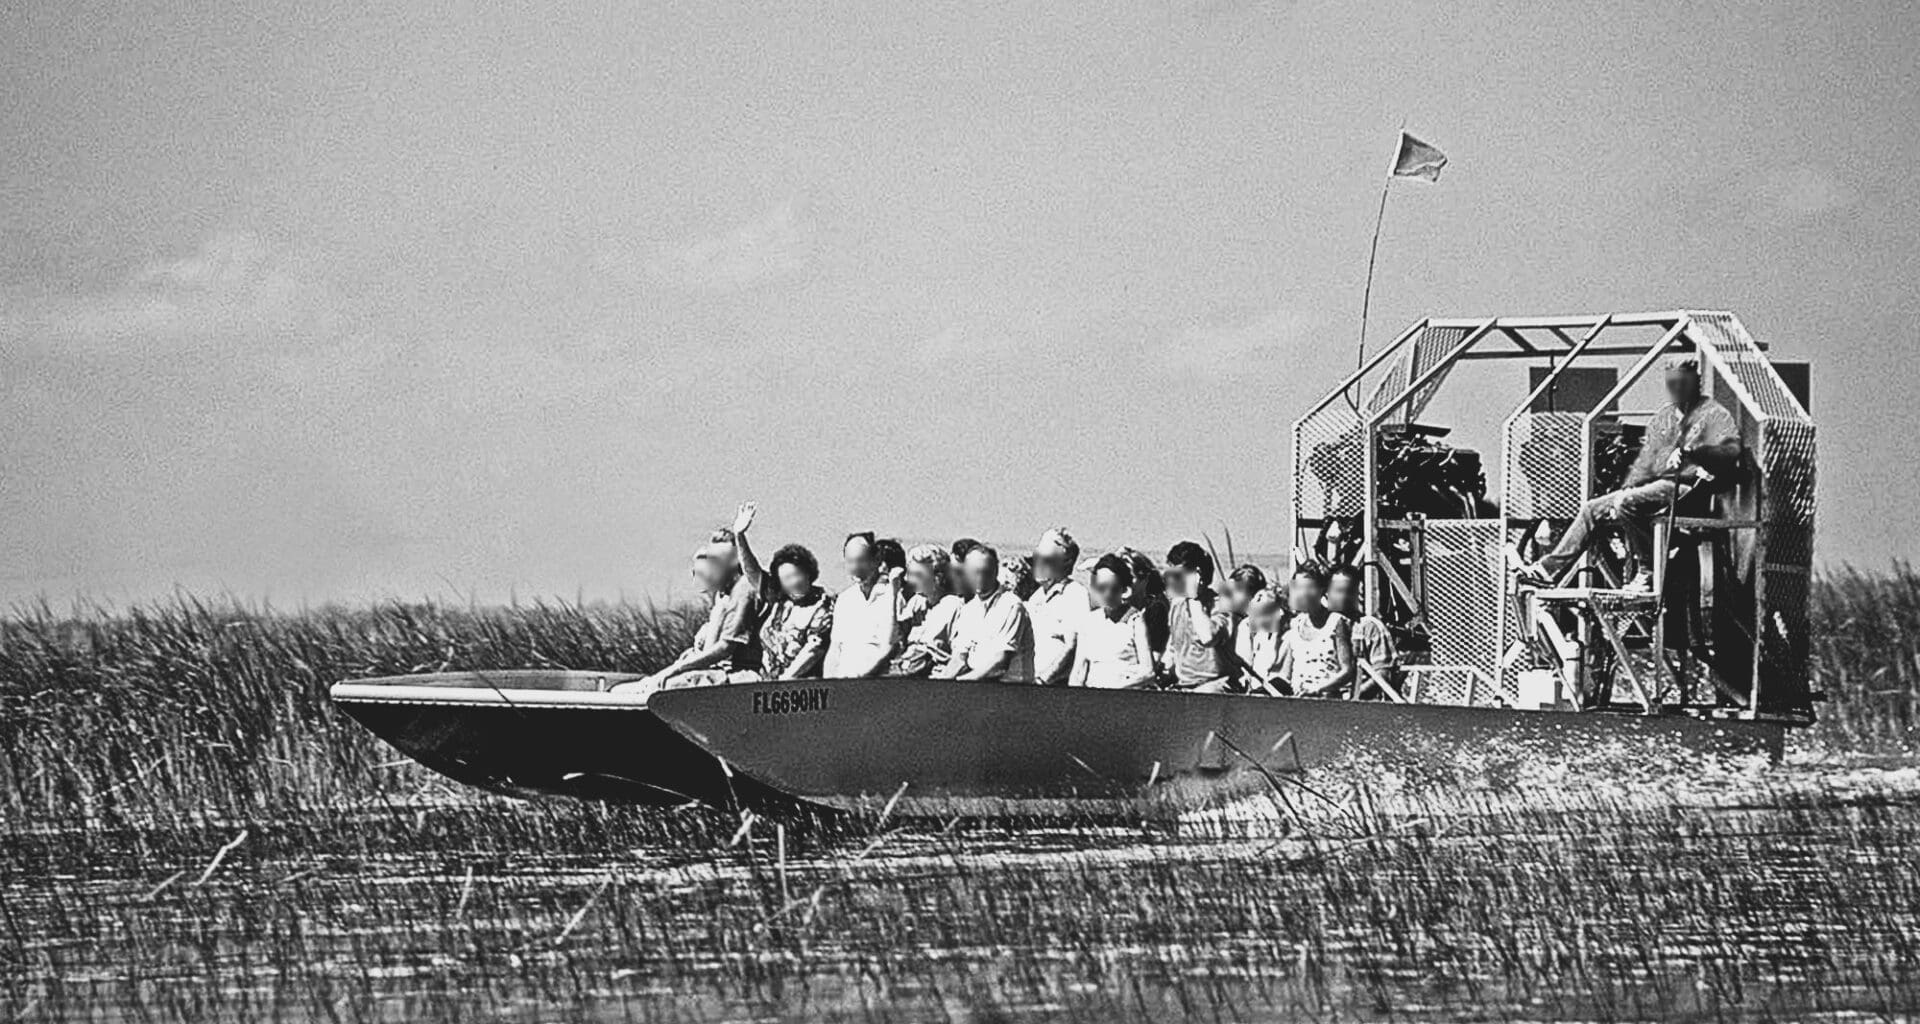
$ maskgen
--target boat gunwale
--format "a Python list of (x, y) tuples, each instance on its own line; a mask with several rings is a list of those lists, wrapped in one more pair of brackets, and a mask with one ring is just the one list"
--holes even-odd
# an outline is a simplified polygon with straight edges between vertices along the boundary
[(508, 687), (425, 685), (351, 680), (333, 684), (329, 689), (329, 700), (343, 704), (392, 704), (461, 707), (556, 708), (604, 708), (618, 710), (647, 710), (648, 695), (626, 694), (602, 691), (535, 689)]

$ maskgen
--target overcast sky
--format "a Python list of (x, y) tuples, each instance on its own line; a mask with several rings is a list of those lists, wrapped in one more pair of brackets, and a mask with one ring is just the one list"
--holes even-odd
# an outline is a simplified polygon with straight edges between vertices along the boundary
[(287, 601), (386, 596), (685, 594), (685, 555), (743, 497), (761, 501), (763, 539), (832, 543), (845, 529), (1023, 539), (1063, 522), (1094, 544), (1156, 545), (1226, 523), (1242, 549), (1284, 547), (1286, 425), (1349, 366), (1378, 187), (1401, 121), (1452, 157), (1439, 184), (1396, 184), (1381, 249), (1373, 331), (1384, 338), (1418, 316), (1728, 307), (1785, 357), (1813, 359), (1822, 451), (1821, 557), (1876, 565), (1915, 552), (1920, 296), (1920, 6), (1909, 3), (1285, 3), (493, 5), (240, 2), (140, 5), (15, 0), (0, 13), (0, 596), (141, 598), (179, 586)]

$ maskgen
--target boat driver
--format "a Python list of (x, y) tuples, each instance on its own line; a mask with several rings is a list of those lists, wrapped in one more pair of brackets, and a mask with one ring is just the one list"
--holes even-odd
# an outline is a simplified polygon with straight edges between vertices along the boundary
[(1641, 592), (1651, 590), (1652, 522), (1689, 494), (1728, 477), (1738, 468), (1743, 448), (1736, 419), (1724, 406), (1703, 393), (1700, 367), (1694, 354), (1672, 356), (1666, 364), (1665, 385), (1670, 401), (1649, 421), (1641, 451), (1627, 474), (1623, 489), (1588, 500), (1551, 552), (1522, 571), (1525, 581), (1549, 586), (1558, 582), (1575, 560), (1592, 545), (1596, 529), (1605, 522), (1619, 523), (1635, 556), (1636, 574), (1626, 589)]

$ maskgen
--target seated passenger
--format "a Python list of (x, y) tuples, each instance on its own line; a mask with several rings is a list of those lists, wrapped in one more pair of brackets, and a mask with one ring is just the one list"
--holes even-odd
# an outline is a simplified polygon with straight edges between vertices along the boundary
[(1066, 685), (1073, 670), (1079, 631), (1093, 605), (1088, 588), (1071, 578), (1081, 553), (1078, 544), (1064, 528), (1053, 528), (1043, 533), (1036, 548), (1033, 564), (1037, 588), (1026, 600), (1035, 635), (1036, 651), (1036, 680), (1043, 685)]
[(936, 545), (917, 545), (906, 553), (907, 577), (915, 591), (904, 625), (907, 630), (905, 647), (892, 666), (892, 673), (904, 676), (928, 676), (943, 667), (951, 655), (955, 621), (964, 603), (961, 598), (949, 592), (950, 560), (947, 551)]
[(904, 576), (906, 565), (905, 549), (896, 538), (881, 538), (875, 541), (875, 553), (881, 567), (882, 576), (899, 584)]
[(1235, 654), (1240, 668), (1243, 687), (1248, 693), (1280, 695), (1285, 693), (1285, 683), (1279, 678), (1280, 657), (1285, 615), (1285, 599), (1276, 589), (1264, 587), (1249, 600), (1247, 616), (1236, 626)]
[(834, 623), (823, 671), (826, 678), (856, 678), (876, 675), (884, 671), (895, 651), (898, 628), (897, 586), (883, 574), (877, 540), (871, 532), (858, 532), (848, 536), (842, 548), (847, 571), (853, 582), (835, 598)]
[(1002, 587), (1010, 591), (1021, 601), (1026, 601), (1037, 589), (1034, 576), (1032, 559), (1028, 555), (1014, 554), (1003, 561), (998, 578)]
[(1326, 603), (1329, 609), (1348, 619), (1351, 624), (1352, 649), (1357, 673), (1357, 691), (1360, 697), (1386, 695), (1379, 692), (1381, 684), (1397, 688), (1399, 684), (1400, 658), (1390, 631), (1384, 621), (1365, 612), (1362, 597), (1363, 570), (1351, 565), (1341, 565), (1330, 573)]
[(1263, 570), (1253, 564), (1242, 564), (1229, 574), (1224, 587), (1224, 596), (1227, 602), (1232, 621), (1236, 630), (1249, 614), (1253, 600), (1258, 593), (1267, 588), (1268, 582)]
[(1587, 501), (1552, 551), (1522, 571), (1525, 581), (1549, 586), (1558, 582), (1574, 562), (1592, 545), (1596, 529), (1605, 521), (1620, 524), (1633, 554), (1637, 573), (1627, 585), (1628, 590), (1650, 590), (1653, 522), (1687, 491), (1707, 485), (1737, 469), (1743, 448), (1736, 419), (1724, 406), (1702, 393), (1700, 369), (1695, 355), (1680, 355), (1668, 360), (1664, 383), (1670, 400), (1649, 422), (1641, 451), (1627, 474), (1623, 489)]
[(743, 504), (732, 528), (734, 550), (744, 578), (760, 596), (766, 608), (760, 636), (763, 651), (761, 678), (783, 680), (820, 677), (832, 627), (834, 598), (817, 584), (819, 570), (816, 558), (803, 546), (793, 543), (779, 548), (764, 571), (747, 537), (757, 512), (756, 504)]
[(1280, 670), (1295, 695), (1347, 697), (1352, 689), (1355, 675), (1350, 624), (1346, 618), (1331, 611), (1326, 604), (1327, 574), (1317, 567), (1309, 565), (1296, 570), (1290, 584), (1289, 597), (1294, 614), (1284, 641)]
[(1142, 612), (1129, 603), (1135, 581), (1129, 561), (1117, 553), (1100, 557), (1091, 574), (1092, 591), (1098, 604), (1081, 623), (1068, 685), (1098, 688), (1149, 688), (1157, 681), (1154, 660)]
[(1172, 676), (1170, 688), (1199, 692), (1216, 693), (1228, 692), (1237, 674), (1232, 657), (1233, 634), (1229, 607), (1211, 588), (1215, 565), (1205, 549), (1190, 540), (1173, 545), (1167, 555), (1168, 568), (1164, 573), (1169, 604), (1169, 636), (1165, 659)]
[(1165, 675), (1165, 654), (1169, 637), (1169, 603), (1166, 596), (1164, 579), (1158, 567), (1150, 557), (1137, 549), (1122, 547), (1115, 552), (1128, 561), (1133, 577), (1133, 586), (1128, 605), (1140, 611), (1147, 631), (1157, 676)]
[(960, 611), (955, 623), (953, 653), (938, 677), (1025, 683), (1034, 682), (1034, 637), (1030, 618), (1024, 603), (1009, 589), (1002, 586), (998, 554), (993, 548), (980, 544), (966, 555), (965, 571), (975, 594)]
[(971, 586), (967, 581), (964, 566), (966, 555), (979, 546), (981, 542), (969, 537), (963, 537), (954, 541), (949, 549), (950, 559), (950, 591), (963, 602), (971, 599), (973, 595)]
[(669, 665), (640, 680), (612, 687), (613, 691), (646, 694), (670, 685), (699, 685), (724, 682), (734, 673), (757, 672), (761, 664), (760, 626), (764, 608), (759, 591), (747, 581), (738, 564), (732, 530), (716, 531), (694, 556), (693, 574), (711, 603), (707, 620), (696, 632), (692, 644)]

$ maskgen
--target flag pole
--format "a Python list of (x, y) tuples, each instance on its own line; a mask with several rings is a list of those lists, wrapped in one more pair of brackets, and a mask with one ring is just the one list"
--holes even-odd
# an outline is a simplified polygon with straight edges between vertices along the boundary
[(1387, 174), (1384, 179), (1370, 250), (1363, 299), (1362, 318), (1356, 364), (1356, 370), (1365, 364), (1365, 346), (1369, 312), (1371, 291), (1377, 259), (1378, 244), (1382, 230), (1391, 185), (1398, 162), (1400, 150), (1404, 144), (1405, 124), (1403, 119), (1395, 145), (1394, 154)]
[(1371, 290), (1377, 259), (1378, 244), (1382, 230), (1392, 177), (1390, 172), (1383, 184), (1369, 255), (1363, 299), (1362, 318), (1356, 364), (1356, 369), (1364, 365), (1366, 350), (1365, 346), (1370, 305)]

